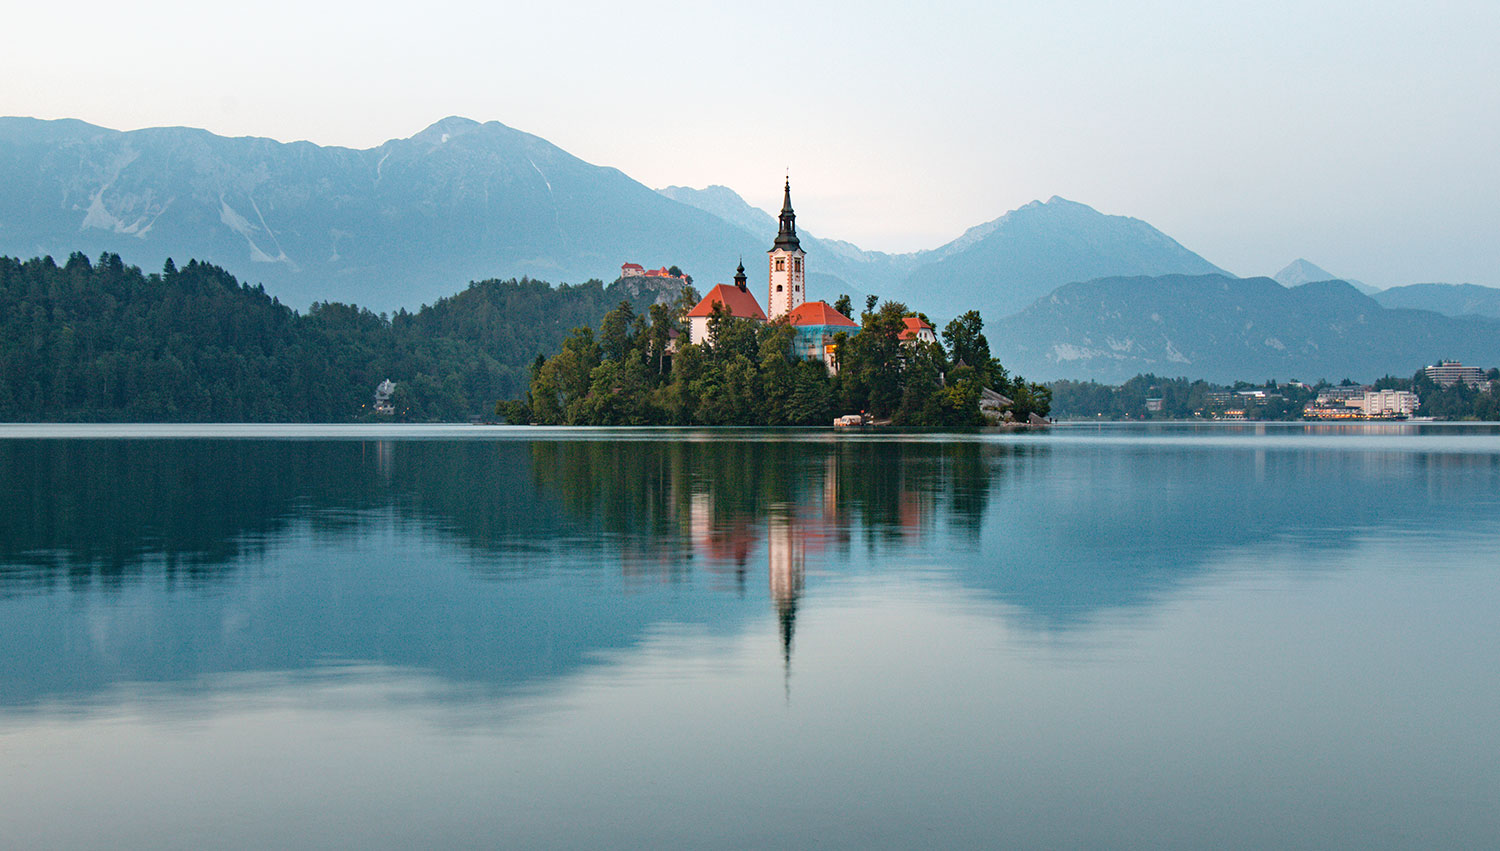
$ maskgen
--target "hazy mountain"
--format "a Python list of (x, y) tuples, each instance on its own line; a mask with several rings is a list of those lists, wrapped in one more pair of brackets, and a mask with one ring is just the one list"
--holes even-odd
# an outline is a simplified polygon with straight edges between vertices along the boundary
[[(938, 249), (904, 254), (864, 251), (849, 243), (804, 236), (803, 241), (809, 252), (809, 266), (866, 291), (898, 299), (943, 319), (975, 307), (991, 320), (1014, 312), (1065, 283), (1111, 275), (1225, 272), (1138, 219), (1102, 214), (1085, 205), (1053, 196), (1048, 202), (1033, 202), (992, 221), (973, 228)], [(669, 197), (711, 213), (728, 222), (760, 232), (775, 230), (775, 219), (725, 187), (713, 186), (700, 190), (673, 186), (659, 191)]]
[(1298, 258), (1271, 277), (1276, 281), (1286, 287), (1293, 287), (1312, 282), (1335, 280), (1340, 280), (1339, 277), (1302, 258)]
[[(458, 291), (470, 280), (528, 275), (555, 283), (614, 278), (621, 262), (681, 266), (702, 286), (726, 280), (743, 257), (753, 286), (765, 287), (764, 254), (775, 232), (775, 220), (727, 188), (651, 190), (614, 169), (589, 165), (538, 137), (495, 123), (448, 117), (415, 135), (363, 150), (254, 138), (227, 138), (187, 127), (119, 132), (79, 122), (0, 118), (0, 254), (29, 256), (113, 252), (151, 272), (169, 256), (214, 262), (299, 308), (317, 300), (351, 301), (378, 310), (417, 306)], [(1026, 205), (931, 251), (891, 255), (812, 235), (802, 220), (811, 297), (831, 299), (842, 293), (902, 299), (940, 321), (974, 307), (991, 320), (1012, 312), (1065, 283), (1110, 275), (1214, 272), (1217, 268), (1142, 221), (1101, 214), (1083, 205), (1056, 198)]]
[[(798, 231), (800, 242), (809, 255), (808, 264), (809, 288), (816, 299), (832, 300), (839, 292), (861, 297), (867, 293), (888, 294), (917, 263), (917, 254), (897, 255), (865, 250), (845, 241), (824, 239), (815, 236), (799, 222)], [(756, 235), (774, 235), (778, 227), (777, 220), (772, 214), (750, 204), (728, 187), (715, 185), (702, 189), (672, 186), (657, 190), (664, 196), (707, 212)], [(765, 262), (761, 256), (770, 247), (768, 242), (760, 251), (755, 262)]]
[(1450, 317), (1419, 310), (1389, 309), (1343, 282), (1328, 281), (1287, 288), (1268, 278), (1236, 279), (1218, 275), (1168, 277), (1118, 277), (1068, 284), (1014, 316), (990, 324), (986, 331), (997, 357), (1029, 379), (1086, 378), (1115, 383), (1144, 372), (1225, 382), (1241, 379), (1370, 380), (1387, 373), (1405, 376), (1443, 357), (1486, 366), (1500, 363), (1500, 322), (1480, 317)]
[(1274, 280), (1286, 287), (1295, 287), (1308, 283), (1335, 280), (1342, 280), (1366, 295), (1371, 295), (1379, 291), (1379, 289), (1359, 281), (1334, 275), (1304, 259), (1300, 258), (1295, 260), (1273, 276)]
[(1474, 315), (1500, 318), (1500, 289), (1470, 284), (1425, 283), (1390, 288), (1375, 295), (1374, 298), (1386, 307), (1429, 310), (1451, 316)]
[[(169, 256), (212, 260), (300, 307), (315, 300), (349, 300), (378, 309), (417, 305), (459, 291), (468, 280), (525, 274), (554, 282), (616, 278), (621, 262), (681, 266), (701, 282), (728, 279), (738, 256), (766, 250), (775, 228), (759, 237), (687, 205), (672, 201), (610, 168), (593, 166), (532, 135), (498, 124), (449, 117), (408, 138), (364, 150), (219, 136), (200, 130), (166, 127), (120, 133), (81, 122), (0, 118), (0, 254), (26, 255), (115, 252), (151, 271)], [(761, 269), (751, 263), (752, 282)]]
[[(748, 203), (732, 189), (719, 185), (711, 185), (702, 189), (674, 185), (659, 189), (658, 193), (673, 200), (685, 203), (712, 214), (751, 233), (774, 232), (777, 227), (777, 219), (769, 213)], [(804, 242), (811, 237), (799, 231)]]
[(907, 276), (898, 294), (915, 303), (926, 294), (942, 292), (944, 305), (956, 310), (977, 307), (989, 320), (1012, 314), (1064, 284), (1107, 276), (1226, 273), (1143, 221), (1127, 217), (1101, 214), (1088, 206), (1053, 196), (1049, 201), (1029, 203), (991, 222), (972, 228), (958, 239), (930, 253)]

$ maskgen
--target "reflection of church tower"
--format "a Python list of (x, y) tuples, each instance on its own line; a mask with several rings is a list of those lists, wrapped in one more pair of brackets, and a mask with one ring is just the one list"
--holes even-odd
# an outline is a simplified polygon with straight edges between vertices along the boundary
[(788, 678), (797, 604), (803, 589), (805, 576), (805, 542), (790, 517), (772, 517), (768, 524), (769, 582), (770, 595), (778, 615), (785, 670)]
[(784, 202), (779, 219), (779, 230), (769, 254), (769, 296), (767, 306), (768, 318), (773, 320), (784, 315), (805, 301), (804, 256), (795, 229), (795, 216), (790, 199), (789, 177), (785, 189)]

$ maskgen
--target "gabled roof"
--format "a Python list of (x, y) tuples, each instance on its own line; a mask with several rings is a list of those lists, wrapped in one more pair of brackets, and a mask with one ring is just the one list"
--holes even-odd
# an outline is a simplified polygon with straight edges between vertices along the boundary
[(789, 323), (795, 326), (832, 326), (854, 328), (859, 327), (857, 323), (840, 313), (824, 301), (804, 302), (787, 313)]
[(905, 327), (898, 335), (898, 340), (905, 340), (916, 339), (919, 333), (923, 328), (929, 331), (933, 330), (932, 326), (917, 317), (904, 317), (903, 320)]
[(718, 284), (694, 307), (685, 316), (690, 317), (706, 317), (711, 315), (715, 304), (723, 303), (732, 316), (766, 321), (766, 316), (753, 295), (747, 290), (742, 290), (737, 287), (723, 284)]

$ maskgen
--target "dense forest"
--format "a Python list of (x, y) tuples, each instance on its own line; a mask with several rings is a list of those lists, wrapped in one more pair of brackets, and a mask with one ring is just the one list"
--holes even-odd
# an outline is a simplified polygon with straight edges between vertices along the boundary
[(319, 302), (300, 315), (257, 287), (241, 284), (222, 268), (192, 260), (179, 268), (170, 259), (160, 273), (147, 274), (107, 252), (96, 261), (76, 252), (60, 267), (49, 257), (24, 261), (0, 257), (0, 421), (140, 421), (339, 422), (368, 418), (375, 385), (387, 377), (397, 383), (394, 398), (398, 418), (417, 421), (458, 421), (490, 414), (495, 400), (521, 393), (530, 381), (529, 366), (538, 353), (554, 350), (574, 327), (595, 322), (623, 298), (644, 310), (656, 293), (597, 282), (557, 287), (535, 280), (482, 281), (416, 312), (379, 315), (352, 305)]
[[(709, 319), (709, 339), (704, 345), (682, 343), (671, 353), (668, 343), (679, 327), (686, 300), (675, 306), (655, 305), (646, 316), (624, 303), (605, 316), (596, 335), (591, 327), (577, 328), (554, 357), (536, 360), (525, 397), (497, 405), (497, 412), (512, 422), (602, 425), (719, 425), (826, 426), (839, 414), (863, 412), (902, 427), (961, 427), (985, 424), (979, 408), (982, 388), (990, 387), (1014, 400), (1013, 414), (1023, 422), (1033, 412), (1045, 417), (1051, 400), (1048, 388), (1011, 376), (991, 355), (979, 314), (973, 310), (950, 322), (943, 332), (943, 344), (899, 341), (905, 317), (914, 315), (904, 304), (870, 298), (860, 319), (860, 331), (835, 335), (838, 372), (833, 376), (821, 361), (793, 357), (794, 328), (785, 322), (762, 323), (717, 312)], [(847, 296), (838, 305), (848, 311)]]

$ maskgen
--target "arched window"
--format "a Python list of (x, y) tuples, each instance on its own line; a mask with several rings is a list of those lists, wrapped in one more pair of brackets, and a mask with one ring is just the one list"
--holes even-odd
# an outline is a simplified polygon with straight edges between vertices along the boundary
[(780, 272), (785, 271), (785, 262), (783, 258), (777, 258), (774, 265), (775, 271)]
[(778, 292), (782, 292), (784, 288), (783, 285), (778, 284), (776, 288), (777, 293)]

